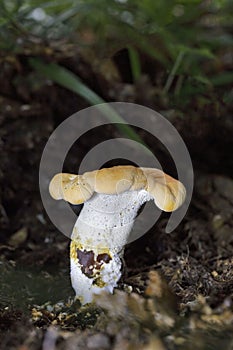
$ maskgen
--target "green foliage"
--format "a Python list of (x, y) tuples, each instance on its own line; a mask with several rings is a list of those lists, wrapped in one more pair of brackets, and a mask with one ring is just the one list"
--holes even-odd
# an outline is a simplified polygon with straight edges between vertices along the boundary
[(140, 59), (139, 55), (137, 51), (134, 47), (130, 46), (128, 48), (130, 63), (132, 74), (134, 82), (137, 82), (141, 75), (141, 68)]
[(123, 118), (118, 114), (108, 105), (103, 104), (105, 101), (88, 87), (81, 81), (78, 77), (68, 70), (56, 64), (46, 64), (37, 59), (30, 59), (30, 63), (32, 67), (42, 74), (47, 78), (72, 91), (76, 93), (83, 98), (93, 105), (99, 105), (99, 108), (106, 117), (106, 119), (112, 123), (116, 123), (116, 125), (121, 132), (125, 135), (132, 140), (136, 141), (140, 144), (144, 144), (143, 140), (142, 140), (132, 128), (126, 124)]
[[(140, 54), (148, 55), (153, 62), (162, 66), (166, 75), (162, 89), (165, 94), (171, 93), (182, 98), (184, 95), (190, 97), (206, 88), (212, 88), (216, 85), (227, 85), (233, 82), (232, 76), (219, 71), (215, 68), (220, 65), (219, 53), (232, 47), (233, 41), (231, 26), (233, 22), (233, 2), (229, 0), (214, 0), (210, 1), (198, 0), (142, 0), (57, 0), (53, 1), (39, 0), (0, 0), (0, 35), (1, 49), (10, 52), (18, 52), (22, 49), (24, 41), (34, 43), (37, 39), (47, 41), (65, 40), (77, 44), (81, 47), (91, 47), (99, 57), (108, 57), (117, 50), (124, 47), (128, 48), (131, 70), (134, 82), (141, 78), (142, 68)], [(87, 34), (92, 38), (89, 42), (82, 38)]]

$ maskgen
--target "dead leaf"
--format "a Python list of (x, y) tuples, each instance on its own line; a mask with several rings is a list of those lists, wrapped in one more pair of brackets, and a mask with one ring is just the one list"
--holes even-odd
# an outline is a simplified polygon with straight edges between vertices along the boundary
[(23, 243), (27, 239), (28, 233), (28, 229), (25, 227), (23, 227), (11, 236), (8, 242), (9, 245), (14, 247), (16, 248)]

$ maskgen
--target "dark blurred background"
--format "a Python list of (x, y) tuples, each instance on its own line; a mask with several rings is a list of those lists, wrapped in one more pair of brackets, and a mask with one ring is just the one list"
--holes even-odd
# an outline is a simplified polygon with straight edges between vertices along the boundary
[[(233, 147), (233, 88), (233, 2), (229, 0), (155, 0), (57, 0), (53, 1), (33, 0), (0, 0), (0, 107), (0, 245), (0, 275), (2, 304), (9, 303), (22, 305), (21, 294), (26, 295), (24, 302), (27, 306), (29, 297), (31, 301), (44, 302), (49, 298), (55, 300), (73, 293), (69, 284), (68, 240), (50, 222), (42, 206), (38, 184), (38, 171), (41, 154), (49, 136), (60, 123), (76, 111), (97, 103), (115, 101), (132, 102), (147, 106), (159, 112), (175, 126), (185, 141), (193, 162), (195, 174), (195, 190), (190, 209), (183, 223), (172, 236), (165, 236), (166, 216), (162, 218), (150, 236), (135, 244), (126, 251), (126, 260), (132, 273), (134, 268), (149, 266), (156, 262), (168, 263), (168, 257), (175, 259), (169, 273), (165, 268), (163, 272), (168, 279), (180, 263), (178, 257), (188, 253), (198, 271), (204, 270), (203, 275), (219, 268), (225, 281), (232, 280), (232, 276), (224, 275), (223, 265), (232, 255), (233, 237), (232, 233), (233, 173), (232, 151)], [(130, 137), (127, 133), (121, 134), (117, 128), (110, 124), (106, 127), (95, 130), (79, 140), (78, 144), (72, 148), (65, 165), (67, 171), (71, 171), (91, 147), (106, 139), (119, 136)], [(173, 172), (163, 148), (151, 135), (142, 130), (131, 128), (150, 148), (168, 171)], [(186, 302), (201, 292), (209, 296), (208, 289), (191, 289), (187, 273), (182, 283), (183, 292), (172, 282), (173, 290)], [(218, 285), (217, 292), (213, 295), (212, 304), (216, 305), (230, 294), (230, 284)], [(58, 297), (49, 281), (59, 284), (60, 274), (65, 278), (64, 289), (57, 287)], [(146, 250), (149, 241), (152, 248), (147, 251), (147, 258), (140, 258), (140, 250), (143, 245)], [(31, 267), (37, 267), (42, 274), (36, 282)], [(59, 271), (56, 283), (52, 278), (54, 271)], [(223, 258), (218, 266), (213, 263), (218, 257)], [(12, 281), (20, 286), (20, 297), (15, 285), (11, 285)], [(33, 289), (33, 283), (35, 288), (42, 285), (43, 292)], [(19, 265), (21, 269), (20, 274), (13, 269)], [(135, 251), (139, 257), (135, 259)]]

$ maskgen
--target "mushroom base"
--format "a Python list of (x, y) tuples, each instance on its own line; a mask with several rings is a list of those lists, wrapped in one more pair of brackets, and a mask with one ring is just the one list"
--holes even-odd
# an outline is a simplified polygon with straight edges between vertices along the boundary
[(80, 244), (73, 240), (71, 243), (70, 249), (71, 279), (72, 285), (76, 293), (76, 297), (84, 304), (92, 302), (94, 294), (99, 294), (105, 291), (112, 293), (118, 282), (122, 274), (121, 271), (122, 265), (121, 258), (123, 254), (123, 250), (117, 253), (109, 250), (99, 251), (94, 249), (92, 250), (85, 250)]

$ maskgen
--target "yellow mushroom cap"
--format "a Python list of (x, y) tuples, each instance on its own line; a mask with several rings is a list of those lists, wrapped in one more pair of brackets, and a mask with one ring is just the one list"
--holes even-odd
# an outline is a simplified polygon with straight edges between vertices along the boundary
[(166, 174), (162, 171), (158, 169), (148, 168), (142, 168), (147, 179), (147, 186), (146, 191), (152, 196), (154, 200), (156, 205), (162, 210), (168, 212), (174, 211), (180, 207), (183, 203), (185, 199), (186, 195), (186, 191), (184, 186), (181, 182)]
[(84, 176), (79, 175), (64, 173), (59, 173), (54, 176), (50, 183), (49, 188), (50, 195), (57, 200), (63, 199), (72, 204), (81, 204), (91, 198), (94, 192), (93, 190), (85, 180)]
[(55, 200), (63, 199), (72, 204), (80, 204), (85, 202), (93, 196), (94, 192), (111, 195), (118, 194), (128, 191), (146, 190), (153, 198), (157, 206), (161, 209), (169, 212), (175, 210), (182, 205), (185, 199), (186, 193), (185, 189), (182, 183), (158, 169), (148, 168), (140, 168), (132, 166), (116, 166), (111, 168), (106, 168), (85, 173), (82, 175), (69, 174), (65, 173), (56, 174), (50, 182), (49, 189), (51, 195)]

